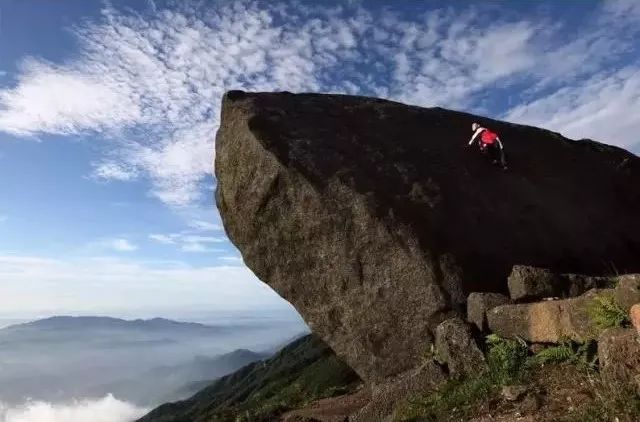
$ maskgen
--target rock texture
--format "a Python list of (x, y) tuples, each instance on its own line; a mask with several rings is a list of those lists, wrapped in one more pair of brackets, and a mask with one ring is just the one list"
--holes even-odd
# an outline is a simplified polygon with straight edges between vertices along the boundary
[(630, 310), (630, 320), (633, 326), (637, 331), (640, 336), (640, 303), (633, 305)]
[[(464, 305), (466, 294), (472, 291), (507, 292), (506, 279), (513, 265), (520, 264), (549, 268), (555, 272), (603, 274), (613, 267), (622, 272), (640, 271), (640, 159), (624, 150), (587, 140), (573, 142), (553, 132), (493, 120), (438, 108), (426, 109), (377, 99), (332, 95), (276, 93), (253, 94), (235, 91), (224, 96), (220, 129), (216, 139), (216, 197), (226, 231), (256, 275), (294, 305), (312, 329), (367, 381), (377, 381), (417, 366), (433, 338), (434, 327)], [(497, 131), (505, 143), (511, 169), (505, 173), (488, 164), (476, 149), (465, 148), (474, 120)]]
[(640, 339), (635, 329), (617, 328), (611, 328), (602, 332), (598, 339), (598, 355), (601, 375), (608, 381), (615, 384), (621, 384), (636, 391), (640, 395)]
[(503, 337), (514, 338), (520, 338), (530, 342), (539, 343), (557, 343), (562, 340), (567, 339), (580, 342), (596, 338), (598, 333), (592, 323), (589, 313), (589, 308), (595, 296), (603, 294), (612, 294), (612, 290), (604, 289), (600, 290), (594, 289), (577, 298), (539, 302), (525, 304), (507, 305), (499, 306), (489, 311), (487, 315), (489, 328), (493, 332)]
[(552, 297), (558, 297), (565, 298), (578, 296), (594, 288), (603, 288), (615, 285), (619, 277), (604, 277), (590, 276), (579, 274), (558, 274), (546, 269), (520, 265), (513, 266), (511, 273), (508, 278), (508, 286), (511, 299), (515, 301), (532, 301)]
[(467, 299), (467, 321), (476, 327), (481, 332), (487, 330), (487, 323), (486, 312), (496, 307), (510, 302), (509, 298), (504, 295), (496, 293), (484, 293), (472, 292)]
[(614, 296), (616, 301), (624, 310), (629, 311), (633, 305), (640, 302), (640, 274), (627, 274), (616, 277), (615, 282), (615, 289)]
[(479, 374), (489, 369), (483, 354), (472, 337), (470, 327), (461, 318), (455, 317), (444, 321), (436, 327), (435, 344), (435, 348), (437, 359), (442, 363), (446, 364), (450, 375), (453, 377), (459, 377), (475, 375)]

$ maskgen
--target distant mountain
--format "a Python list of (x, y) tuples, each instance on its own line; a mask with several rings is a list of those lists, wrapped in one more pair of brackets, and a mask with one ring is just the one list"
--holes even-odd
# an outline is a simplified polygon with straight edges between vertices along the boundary
[(156, 330), (203, 330), (220, 329), (220, 327), (210, 326), (198, 323), (188, 322), (180, 322), (163, 318), (144, 319), (126, 320), (117, 318), (100, 316), (54, 316), (49, 318), (42, 319), (22, 324), (12, 325), (3, 329), (14, 331), (36, 329), (70, 330), (103, 329), (133, 329)]
[(110, 393), (117, 397), (131, 401), (140, 406), (149, 406), (162, 402), (183, 399), (195, 393), (199, 389), (192, 389), (197, 385), (209, 385), (215, 380), (253, 362), (265, 359), (270, 355), (265, 353), (258, 353), (244, 349), (239, 349), (232, 352), (214, 357), (198, 356), (187, 362), (171, 366), (159, 366), (133, 377), (98, 386), (86, 391), (89, 395), (99, 397)]
[(349, 392), (360, 383), (360, 379), (350, 368), (340, 361), (330, 348), (315, 336), (308, 335), (291, 343), (270, 359), (250, 364), (235, 372), (216, 381), (187, 400), (161, 405), (137, 422), (199, 422), (237, 420), (257, 422), (262, 421), (274, 421), (283, 412), (316, 399)]
[(99, 316), (57, 316), (36, 321), (13, 325), (0, 329), (0, 402), (18, 405), (28, 399), (61, 402), (73, 399), (99, 397), (111, 392), (118, 398), (145, 406), (153, 406), (163, 402), (187, 397), (196, 391), (187, 387), (199, 382), (208, 383), (249, 363), (273, 355), (272, 347), (300, 330), (300, 326), (274, 323), (252, 322), (242, 318), (225, 320), (219, 325), (182, 322), (161, 318), (128, 320)]

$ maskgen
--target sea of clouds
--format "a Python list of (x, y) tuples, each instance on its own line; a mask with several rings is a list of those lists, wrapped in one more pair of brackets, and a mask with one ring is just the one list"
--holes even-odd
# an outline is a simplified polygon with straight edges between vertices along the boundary
[(8, 406), (0, 403), (0, 422), (131, 422), (141, 417), (150, 410), (145, 409), (117, 399), (110, 394), (101, 399), (79, 400), (69, 403), (57, 404), (39, 401), (31, 401), (19, 406)]

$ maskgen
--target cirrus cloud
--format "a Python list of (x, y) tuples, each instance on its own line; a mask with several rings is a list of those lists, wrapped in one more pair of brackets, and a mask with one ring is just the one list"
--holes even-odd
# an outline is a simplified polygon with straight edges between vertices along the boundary
[[(97, 179), (128, 181), (144, 177), (152, 183), (151, 193), (168, 205), (181, 208), (202, 200), (205, 179), (212, 176), (213, 140), (219, 121), (221, 95), (228, 89), (338, 92), (379, 96), (425, 106), (437, 105), (503, 115), (519, 121), (532, 122), (571, 134), (614, 125), (614, 129), (594, 132), (604, 140), (628, 145), (640, 128), (640, 117), (626, 117), (623, 129), (616, 125), (618, 112), (640, 107), (633, 73), (638, 69), (636, 40), (640, 32), (636, 2), (625, 0), (608, 1), (594, 11), (580, 28), (565, 28), (563, 23), (543, 14), (505, 15), (490, 5), (436, 8), (408, 16), (388, 8), (366, 9), (361, 5), (313, 7), (309, 3), (240, 1), (210, 3), (188, 2), (168, 9), (154, 7), (142, 14), (106, 7), (101, 18), (74, 28), (80, 48), (74, 59), (59, 65), (32, 57), (24, 60), (14, 86), (0, 88), (0, 130), (17, 136), (70, 135), (91, 131), (111, 141), (101, 162), (95, 163), (94, 174)], [(598, 107), (607, 106), (608, 112), (598, 114), (598, 125), (575, 123), (591, 118)], [(593, 93), (599, 90), (606, 95), (604, 100)], [(618, 80), (628, 76), (631, 84)]]

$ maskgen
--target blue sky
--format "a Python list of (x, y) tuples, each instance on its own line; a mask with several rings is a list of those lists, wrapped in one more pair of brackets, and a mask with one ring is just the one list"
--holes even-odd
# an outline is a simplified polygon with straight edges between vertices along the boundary
[(182, 310), (291, 309), (247, 270), (225, 236), (213, 203), (213, 139), (218, 125), (220, 96), (228, 89), (336, 92), (377, 96), (424, 106), (441, 106), (553, 129), (573, 138), (586, 137), (640, 151), (640, 139), (640, 2), (632, 0), (556, 2), (452, 2), (453, 6), (441, 6), (442, 2), (398, 1), (302, 2), (208, 1), (197, 2), (48, 0), (4, 0), (0, 5), (0, 234), (0, 313), (11, 316), (71, 312), (165, 314)]

